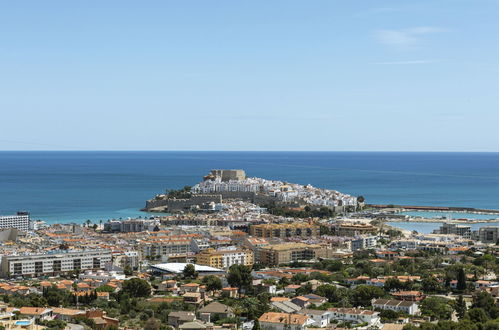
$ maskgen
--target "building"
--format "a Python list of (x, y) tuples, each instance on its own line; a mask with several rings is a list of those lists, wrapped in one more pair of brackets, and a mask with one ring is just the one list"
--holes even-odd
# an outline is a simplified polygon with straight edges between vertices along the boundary
[[(202, 319), (208, 322), (212, 320), (217, 319), (229, 318), (234, 317), (234, 313), (232, 308), (231, 307), (215, 301), (205, 306), (199, 310)], [(209, 314), (209, 318), (207, 317)]]
[(411, 315), (415, 315), (419, 314), (418, 304), (413, 301), (409, 301), (390, 299), (373, 299), (372, 304), (373, 308), (377, 309), (386, 310), (391, 310), (397, 312), (402, 312)]
[(241, 181), (246, 179), (246, 175), (244, 170), (240, 169), (222, 170), (224, 169), (214, 169), (216, 170), (211, 170), (211, 173), (207, 176), (204, 178), (207, 179), (220, 178), (222, 182), (226, 182), (234, 180), (235, 181)]
[(303, 309), (297, 313), (306, 315), (315, 322), (311, 325), (313, 326), (320, 327), (325, 327), (329, 324), (331, 312), (322, 310), (308, 309)]
[(320, 236), (320, 230), (319, 226), (311, 224), (300, 222), (295, 223), (285, 224), (264, 224), (254, 225), (250, 226), (250, 234), (251, 236), (267, 238), (288, 238), (297, 237), (306, 238)]
[(364, 223), (351, 223), (339, 222), (331, 227), (333, 234), (339, 236), (349, 236), (349, 237), (362, 235), (375, 234), (378, 230), (378, 228), (372, 225)]
[(187, 322), (191, 322), (197, 319), (194, 312), (184, 311), (172, 311), (168, 316), (168, 323), (166, 323), (176, 329), (181, 325)]
[(360, 308), (329, 308), (328, 310), (330, 313), (330, 321), (335, 321), (339, 323), (344, 322), (350, 322), (356, 324), (367, 323), (366, 327), (375, 326), (380, 325), (381, 321), (380, 322), (379, 312), (364, 309)]
[(3, 215), (5, 216), (0, 215), (0, 228), (15, 228), (21, 231), (28, 231), (30, 226), (30, 220), (29, 213), (27, 212), (17, 212), (17, 214), (15, 215)]
[(443, 234), (450, 235), (448, 234), (457, 235), (466, 239), (470, 239), (471, 237), (471, 226), (465, 225), (461, 225), (453, 223), (445, 223), (438, 229), (434, 230), (435, 235), (436, 234)]
[(249, 266), (253, 266), (253, 252), (250, 250), (232, 249), (217, 250), (210, 248), (200, 252), (200, 253), (196, 255), (196, 261), (198, 264), (218, 268), (228, 269), (229, 267), (235, 264), (239, 264)]
[(481, 227), (479, 230), (479, 240), (483, 243), (491, 243), (495, 244), (498, 241), (499, 237), (499, 227), (497, 226), (487, 226), (485, 227)]
[(361, 250), (366, 249), (371, 249), (376, 247), (378, 238), (376, 237), (378, 236), (367, 235), (363, 235), (353, 239), (350, 243), (351, 249), (353, 251)]
[(283, 243), (273, 245), (263, 246), (258, 249), (259, 257), (258, 259), (261, 263), (269, 265), (276, 265), (288, 263), (295, 261), (323, 258), (328, 258), (333, 251), (331, 248), (321, 245), (316, 244), (294, 243)]
[(173, 236), (171, 237), (160, 238), (141, 241), (139, 244), (142, 255), (147, 257), (166, 256), (181, 254), (184, 254), (192, 252), (191, 247), (191, 238), (182, 236)]
[(0, 266), (2, 277), (16, 277), (21, 276), (34, 277), (44, 275), (55, 276), (72, 271), (89, 270), (94, 270), (103, 269), (106, 264), (110, 263), (112, 258), (111, 251), (107, 250), (82, 250), (78, 251), (57, 251), (43, 254), (23, 255), (11, 255), (3, 256)]
[[(153, 271), (160, 274), (171, 275), (178, 275), (182, 273), (187, 263), (165, 263), (163, 264), (155, 264), (150, 266)], [(203, 265), (193, 264), (196, 272), (198, 272), (199, 276), (218, 275), (225, 274), (224, 270), (211, 267)]]
[(300, 314), (293, 314), (283, 313), (269, 312), (263, 314), (258, 320), (261, 328), (264, 330), (305, 330), (307, 326), (311, 325), (315, 322), (306, 315)]
[(135, 232), (150, 231), (154, 231), (160, 224), (159, 220), (151, 219), (130, 219), (128, 220), (112, 220), (104, 223), (104, 231), (109, 232)]

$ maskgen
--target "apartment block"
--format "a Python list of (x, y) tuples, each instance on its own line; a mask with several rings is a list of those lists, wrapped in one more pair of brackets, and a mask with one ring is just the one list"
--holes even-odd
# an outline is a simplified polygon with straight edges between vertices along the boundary
[(28, 231), (29, 229), (30, 220), (29, 213), (27, 212), (17, 212), (17, 214), (13, 215), (0, 215), (0, 228), (15, 228), (22, 231)]
[(325, 246), (316, 244), (294, 243), (284, 243), (273, 245), (263, 246), (259, 248), (259, 259), (261, 263), (269, 265), (276, 265), (293, 262), (293, 261), (306, 260), (331, 257), (333, 250)]
[(0, 267), (2, 277), (16, 277), (20, 276), (27, 277), (34, 277), (44, 275), (54, 276), (72, 271), (83, 270), (94, 270), (103, 269), (105, 265), (111, 262), (112, 258), (111, 250), (81, 250), (79, 251), (58, 251), (54, 253), (50, 253), (29, 255), (11, 255), (3, 256), (1, 262)]
[(297, 237), (306, 238), (311, 237), (320, 236), (320, 231), (319, 226), (311, 224), (305, 223), (292, 223), (288, 224), (266, 224), (254, 225), (250, 226), (250, 234), (251, 236), (267, 238), (290, 238)]
[(252, 266), (254, 258), (251, 250), (234, 249), (216, 250), (211, 248), (202, 251), (196, 255), (196, 264), (204, 265), (220, 269), (226, 269), (235, 264), (239, 264), (248, 266)]

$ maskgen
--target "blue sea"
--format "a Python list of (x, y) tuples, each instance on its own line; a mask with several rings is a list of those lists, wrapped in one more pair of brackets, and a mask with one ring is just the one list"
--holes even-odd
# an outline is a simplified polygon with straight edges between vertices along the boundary
[(8, 152), (0, 152), (0, 214), (10, 214), (19, 210), (29, 210), (33, 219), (41, 219), (50, 222), (81, 222), (89, 219), (94, 221), (148, 215), (139, 211), (146, 200), (166, 190), (195, 184), (210, 170), (216, 168), (245, 168), (247, 175), (312, 185), (337, 190), (354, 195), (363, 195), (368, 203), (384, 203), (439, 206), (460, 206), (499, 209), (499, 153), (415, 153), (393, 152), (113, 152), (60, 152), (50, 151)]

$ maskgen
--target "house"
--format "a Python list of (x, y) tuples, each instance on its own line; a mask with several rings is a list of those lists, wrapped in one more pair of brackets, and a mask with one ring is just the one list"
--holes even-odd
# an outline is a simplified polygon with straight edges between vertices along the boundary
[(75, 317), (79, 316), (83, 316), (85, 315), (85, 311), (76, 309), (60, 308), (55, 307), (53, 308), (52, 309), (54, 318), (62, 320), (67, 322), (71, 322)]
[(263, 330), (305, 330), (307, 326), (313, 325), (314, 321), (310, 319), (307, 315), (299, 314), (277, 313), (273, 312), (264, 313), (259, 319), (258, 318), (260, 326)]
[(391, 299), (373, 299), (372, 304), (373, 308), (378, 309), (387, 310), (391, 310), (397, 312), (403, 312), (410, 315), (415, 315), (419, 314), (418, 304), (413, 301), (407, 301)]
[(422, 292), (418, 291), (398, 291), (400, 292), (396, 292), (392, 293), (392, 297), (393, 296), (397, 299), (405, 300), (410, 301), (419, 301), (424, 299), (424, 295)]
[(94, 321), (96, 330), (97, 329), (105, 329), (111, 326), (113, 326), (118, 327), (119, 323), (119, 320), (117, 319), (106, 316), (106, 312), (96, 309), (94, 310), (87, 310), (86, 313), (85, 317)]
[(294, 293), (292, 294), (296, 293), (296, 289), (297, 291), (300, 287), (301, 289), (301, 285), (289, 284), (291, 285), (289, 285), (284, 288), (284, 292), (287, 293)]
[(318, 310), (306, 309), (303, 309), (297, 313), (300, 314), (308, 315), (307, 316), (315, 322), (311, 325), (313, 326), (322, 327), (320, 328), (325, 327), (329, 324), (330, 316), (330, 312), (328, 311)]
[(200, 284), (196, 283), (189, 283), (181, 285), (180, 290), (182, 293), (191, 292), (200, 292)]
[(222, 295), (226, 297), (233, 298), (237, 298), (238, 296), (238, 289), (236, 288), (231, 287), (227, 287), (222, 289)]
[(305, 308), (311, 305), (310, 300), (304, 296), (297, 296), (292, 299), (291, 302), (301, 307), (301, 308)]
[(287, 313), (295, 313), (301, 310), (303, 308), (293, 303), (288, 299), (286, 300), (281, 300), (271, 301), (271, 305), (276, 308), (282, 312)]
[(319, 306), (327, 302), (328, 300), (327, 298), (314, 294), (306, 294), (302, 296), (306, 298), (307, 298), (309, 302), (309, 303), (314, 305)]
[(168, 316), (168, 325), (173, 326), (171, 327), (177, 328), (184, 323), (193, 321), (197, 318), (196, 317), (194, 312), (182, 311), (172, 311)]
[(355, 324), (367, 323), (367, 327), (374, 326), (378, 326), (381, 324), (379, 314), (379, 312), (364, 309), (360, 308), (330, 308), (327, 310), (331, 312), (330, 317), (330, 321), (334, 320), (338, 322), (351, 322)]
[[(200, 315), (201, 315), (203, 320), (210, 322), (215, 319), (220, 319), (233, 317), (234, 316), (233, 309), (230, 307), (221, 303), (217, 302), (212, 302), (199, 310)], [(209, 315), (209, 318), (206, 316)]]
[(173, 280), (168, 280), (161, 282), (158, 286), (158, 291), (165, 292), (176, 293), (180, 290), (179, 289), (177, 286), (177, 281)]
[(271, 295), (275, 295), (277, 292), (277, 286), (273, 284), (259, 283), (261, 284), (254, 285), (258, 292), (263, 292), (268, 293)]
[(20, 317), (21, 316), (32, 318), (34, 318), (37, 320), (42, 320), (51, 319), (53, 314), (52, 309), (41, 307), (21, 307), (19, 310)]
[(483, 280), (477, 280), (479, 281), (475, 281), (474, 286), (475, 284), (475, 289), (480, 289), (482, 288), (491, 286), (493, 283), (491, 281)]
[(187, 292), (182, 296), (184, 301), (184, 302), (189, 304), (198, 305), (202, 304), (203, 300), (202, 295), (200, 292)]
[(203, 330), (207, 328), (207, 326), (203, 323), (197, 320), (195, 320), (193, 321), (184, 323), (178, 327), (180, 328), (178, 329), (185, 330)]

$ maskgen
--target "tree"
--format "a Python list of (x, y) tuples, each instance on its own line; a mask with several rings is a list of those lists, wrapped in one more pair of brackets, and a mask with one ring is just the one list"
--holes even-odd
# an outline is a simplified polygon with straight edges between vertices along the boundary
[(128, 276), (132, 275), (133, 273), (132, 268), (128, 265), (127, 264), (124, 268), (124, 274)]
[(439, 297), (428, 297), (421, 302), (420, 307), (422, 315), (430, 316), (432, 319), (445, 320), (450, 319), (453, 311), (453, 308), (449, 304), (447, 299)]
[(489, 317), (487, 313), (485, 312), (483, 308), (471, 308), (466, 314), (466, 318), (468, 319), (474, 323), (484, 323), (488, 321)]
[(381, 321), (384, 323), (390, 323), (390, 321), (393, 321), (398, 319), (399, 315), (399, 313), (395, 311), (391, 310), (381, 310), (379, 316), (380, 314)]
[(457, 299), (455, 304), (455, 308), (457, 315), (460, 320), (465, 316), (467, 308), (464, 300), (462, 295), (459, 295)]
[(195, 270), (195, 266), (192, 264), (188, 264), (184, 267), (183, 272), (183, 277), (186, 278), (193, 279), (197, 278), (198, 274)]
[(385, 291), (378, 287), (367, 285), (358, 285), (353, 291), (352, 303), (356, 306), (371, 306), (371, 299), (379, 298), (385, 295)]
[(365, 200), (364, 196), (360, 195), (362, 196), (358, 196), (357, 198), (357, 202), (359, 203), (363, 203)]
[(496, 319), (499, 315), (499, 309), (495, 304), (494, 299), (489, 293), (485, 291), (481, 291), (474, 295), (472, 308), (481, 308), (488, 314), (491, 319)]
[(161, 324), (157, 319), (153, 318), (149, 318), (145, 323), (144, 325), (144, 329), (147, 330), (160, 330), (161, 326)]
[(124, 281), (122, 287), (122, 289), (120, 293), (124, 294), (128, 294), (131, 297), (148, 297), (151, 293), (151, 288), (148, 282), (142, 279), (136, 278), (132, 278), (132, 279)]
[(457, 275), (457, 290), (462, 291), (464, 291), (466, 288), (466, 276), (463, 268), (460, 268)]
[(230, 267), (228, 272), (227, 279), (228, 283), (233, 287), (237, 287), (241, 292), (242, 290), (249, 291), (252, 287), (252, 280), (251, 269), (245, 265), (235, 264)]
[(210, 275), (203, 278), (202, 281), (206, 286), (207, 290), (210, 291), (221, 290), (222, 288), (222, 282), (220, 278), (214, 275)]

